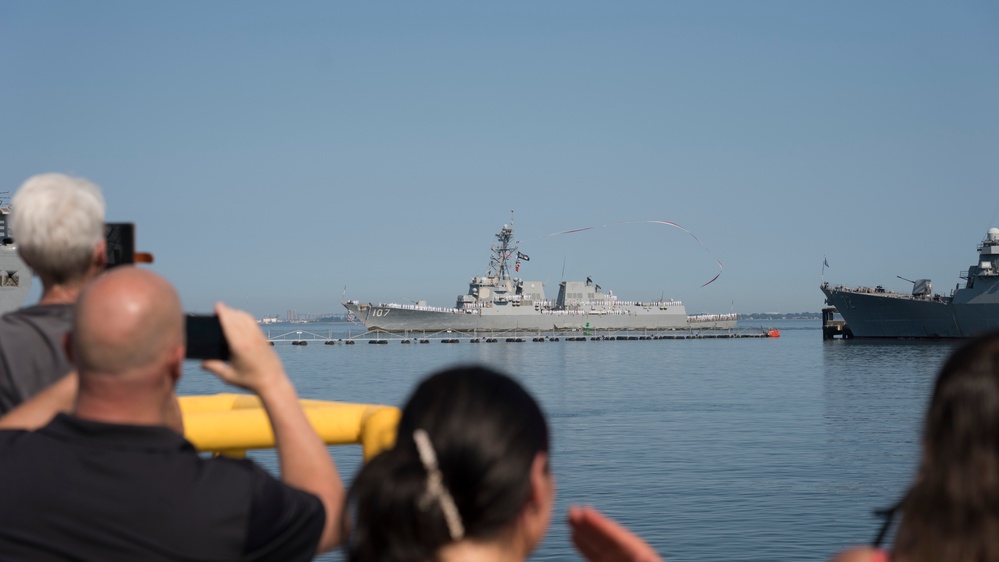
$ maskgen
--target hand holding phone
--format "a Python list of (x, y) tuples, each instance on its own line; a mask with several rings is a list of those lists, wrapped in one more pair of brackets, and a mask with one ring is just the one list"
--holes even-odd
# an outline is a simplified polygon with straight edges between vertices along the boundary
[(217, 303), (215, 309), (220, 323), (224, 328), (225, 339), (232, 352), (228, 361), (208, 360), (203, 363), (203, 368), (215, 374), (226, 383), (246, 389), (263, 397), (272, 392), (281, 392), (290, 385), (280, 359), (255, 320), (249, 313), (228, 307), (221, 303)]
[(134, 223), (105, 223), (105, 229), (107, 264), (107, 269), (123, 265), (131, 264), (135, 262), (135, 246)]

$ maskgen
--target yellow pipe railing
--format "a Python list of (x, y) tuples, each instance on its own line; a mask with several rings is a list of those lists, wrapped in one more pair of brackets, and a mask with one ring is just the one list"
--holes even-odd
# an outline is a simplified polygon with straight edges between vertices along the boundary
[[(245, 450), (274, 448), (274, 436), (265, 410), (257, 396), (236, 394), (217, 394), (179, 397), (180, 406), (183, 414), (186, 438), (200, 451), (239, 457), (245, 456)], [(396, 428), (401, 414), (398, 408), (380, 405), (357, 404), (315, 400), (299, 400), (307, 417), (321, 439), (328, 445), (361, 444), (365, 461), (394, 444)]]

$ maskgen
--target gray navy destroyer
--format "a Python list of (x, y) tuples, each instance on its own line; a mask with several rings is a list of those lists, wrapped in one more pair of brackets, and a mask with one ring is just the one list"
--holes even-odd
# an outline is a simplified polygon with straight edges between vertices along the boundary
[(10, 226), (10, 220), (9, 193), (0, 193), (0, 315), (18, 308), (25, 302), (32, 284), (33, 278), (32, 272), (19, 256), (17, 252)]
[(863, 338), (942, 339), (952, 339), (972, 337), (999, 329), (999, 228), (991, 228), (978, 247), (979, 260), (959, 276), (966, 281), (964, 288), (959, 285), (947, 297), (934, 293), (930, 279), (914, 280), (912, 294), (887, 291), (882, 287), (849, 287), (823, 282), (820, 287), (829, 305), (834, 306), (845, 321), (848, 329), (847, 336)]
[(528, 331), (727, 330), (736, 328), (737, 314), (688, 315), (682, 302), (676, 300), (622, 301), (610, 292), (606, 293), (588, 277), (585, 281), (564, 281), (560, 283), (557, 297), (553, 300), (547, 299), (542, 281), (527, 281), (511, 276), (511, 260), (515, 272), (519, 271), (520, 261), (528, 261), (529, 257), (519, 252), (513, 241), (512, 221), (496, 234), (498, 244), (493, 245), (486, 275), (472, 277), (466, 294), (459, 295), (454, 308), (428, 306), (422, 300), (416, 304), (363, 304), (354, 299), (342, 302), (351, 316), (371, 331), (402, 332), (439, 332), (443, 331), (480, 332)]

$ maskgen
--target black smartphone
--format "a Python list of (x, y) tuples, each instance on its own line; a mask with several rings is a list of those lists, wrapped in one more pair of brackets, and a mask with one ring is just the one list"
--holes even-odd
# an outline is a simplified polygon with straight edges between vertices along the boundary
[(134, 263), (135, 259), (135, 246), (134, 223), (105, 223), (106, 250), (107, 256), (107, 269), (119, 266)]
[(228, 360), (230, 356), (230, 350), (217, 315), (186, 314), (186, 359), (213, 359)]

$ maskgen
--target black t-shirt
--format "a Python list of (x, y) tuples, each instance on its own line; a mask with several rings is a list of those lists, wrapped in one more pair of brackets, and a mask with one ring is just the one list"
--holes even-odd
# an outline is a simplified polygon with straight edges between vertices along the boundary
[(73, 317), (73, 304), (50, 304), (32, 306), (11, 312), (0, 317), (0, 416), (44, 389), (71, 371), (73, 367), (65, 355), (62, 338), (71, 330)]
[(60, 414), (47, 426), (35, 432), (0, 430), (0, 560), (55, 560), (132, 561), (310, 560), (314, 555), (325, 521), (325, 513), (321, 500), (312, 494), (284, 485), (252, 461), (200, 457), (189, 442), (167, 427), (102, 424)]

